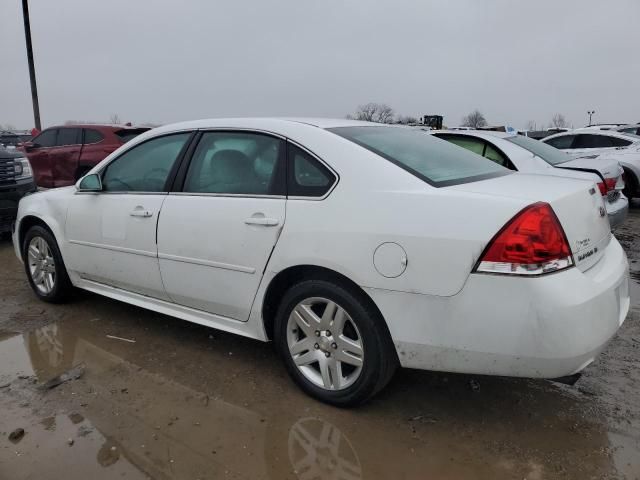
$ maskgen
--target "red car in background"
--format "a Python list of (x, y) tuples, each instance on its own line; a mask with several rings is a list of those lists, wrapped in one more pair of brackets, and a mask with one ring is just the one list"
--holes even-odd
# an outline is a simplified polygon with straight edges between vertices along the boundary
[(150, 129), (148, 128), (117, 125), (83, 125), (68, 125), (51, 127), (44, 130), (30, 141), (22, 143), (19, 149), (25, 153), (29, 160), (33, 169), (36, 182), (39, 187), (51, 188), (72, 185), (94, 166), (119, 147), (136, 136)]

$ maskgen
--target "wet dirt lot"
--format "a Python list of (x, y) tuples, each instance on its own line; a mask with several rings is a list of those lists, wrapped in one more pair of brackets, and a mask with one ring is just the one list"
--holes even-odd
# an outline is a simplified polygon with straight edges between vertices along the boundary
[(0, 241), (0, 479), (100, 479), (104, 478), (205, 479), (420, 479), (513, 478), (517, 479), (568, 478), (573, 479), (640, 478), (640, 248), (640, 203), (636, 203), (625, 226), (617, 234), (630, 257), (632, 310), (616, 338), (574, 387), (531, 380), (400, 371), (385, 391), (364, 407), (344, 411), (315, 402), (302, 394), (287, 377), (271, 346), (192, 324), (87, 293), (79, 293), (70, 305), (48, 305), (35, 299), (8, 240)]

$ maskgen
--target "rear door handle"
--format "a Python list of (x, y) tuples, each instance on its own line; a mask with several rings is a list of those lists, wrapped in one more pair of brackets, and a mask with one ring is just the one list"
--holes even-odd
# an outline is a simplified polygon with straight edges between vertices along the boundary
[(250, 217), (245, 220), (245, 224), (249, 225), (272, 226), (276, 226), (280, 223), (278, 219), (265, 217)]
[(142, 207), (137, 207), (132, 211), (130, 212), (130, 216), (147, 218), (152, 216), (154, 214), (153, 213), (147, 210)]

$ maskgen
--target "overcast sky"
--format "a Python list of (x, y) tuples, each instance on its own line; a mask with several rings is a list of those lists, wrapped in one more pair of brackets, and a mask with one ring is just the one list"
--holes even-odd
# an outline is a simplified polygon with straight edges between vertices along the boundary
[[(188, 119), (230, 116), (314, 116), (343, 117), (364, 102), (384, 102), (404, 115), (443, 114), (447, 125), (458, 125), (465, 114), (478, 107), (491, 123), (523, 127), (529, 119), (546, 125), (557, 111), (578, 127), (587, 123), (587, 109), (596, 109), (596, 122), (640, 122), (640, 0), (533, 0), (404, 1), (343, 0), (30, 0), (31, 24), (43, 127), (71, 120), (106, 120), (116, 112), (124, 121), (164, 123)], [(28, 129), (33, 123), (20, 0), (0, 0), (0, 123)]]

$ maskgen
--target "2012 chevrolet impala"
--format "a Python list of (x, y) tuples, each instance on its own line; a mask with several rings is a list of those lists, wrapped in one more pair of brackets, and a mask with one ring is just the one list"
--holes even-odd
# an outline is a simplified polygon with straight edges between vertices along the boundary
[(342, 120), (306, 119), (216, 119), (175, 124), (146, 132), (108, 156), (74, 186), (36, 193), (21, 200), (13, 240), (35, 294), (45, 301), (60, 302), (76, 287), (200, 324), (262, 340), (273, 340), (292, 378), (306, 392), (323, 401), (342, 406), (362, 403), (384, 387), (398, 366), (443, 371), (512, 376), (552, 378), (577, 373), (595, 359), (623, 322), (629, 307), (627, 259), (618, 241), (611, 234), (602, 197), (593, 182), (514, 173), (484, 158), (414, 129)]

